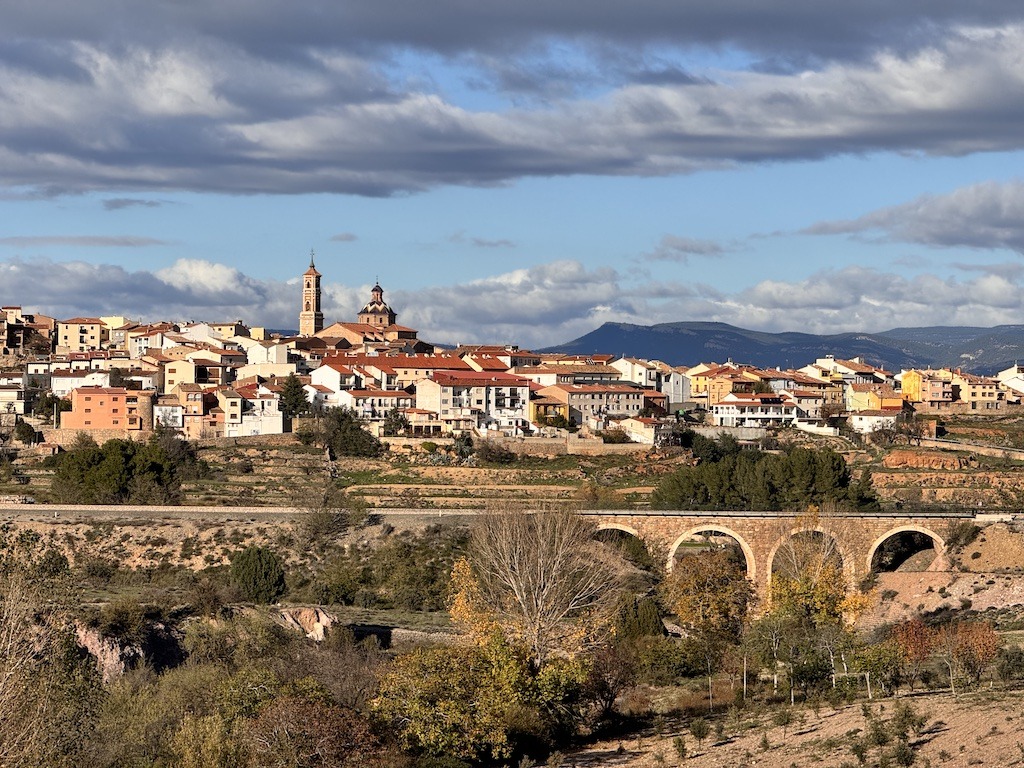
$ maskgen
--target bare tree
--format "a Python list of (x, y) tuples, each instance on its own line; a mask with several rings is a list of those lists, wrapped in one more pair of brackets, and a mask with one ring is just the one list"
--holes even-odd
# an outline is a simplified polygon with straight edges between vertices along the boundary
[(468, 557), (475, 599), (507, 634), (529, 648), (535, 666), (539, 668), (552, 653), (572, 651), (597, 640), (610, 623), (622, 592), (624, 564), (616, 555), (594, 538), (595, 529), (592, 524), (567, 509), (549, 509), (533, 512), (504, 508), (481, 515), (472, 526)]
[(38, 651), (34, 616), (39, 604), (35, 590), (22, 574), (9, 574), (0, 597), (0, 725), (0, 765), (18, 765), (26, 762), (26, 757), (36, 752), (44, 737), (45, 698), (32, 695), (39, 670)]
[(87, 726), (88, 713), (96, 679), (87, 665), (76, 669), (66, 650), (71, 647), (70, 622), (61, 600), (35, 573), (7, 562), (0, 569), (0, 765), (13, 768), (44, 765), (60, 766), (77, 764), (76, 754)]

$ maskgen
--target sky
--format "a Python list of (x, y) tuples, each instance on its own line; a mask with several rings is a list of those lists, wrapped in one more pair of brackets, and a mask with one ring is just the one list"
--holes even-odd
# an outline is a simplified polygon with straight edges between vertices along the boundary
[(299, 277), (315, 253), (327, 322), (353, 320), (377, 280), (401, 322), (435, 343), (511, 343), (537, 348), (571, 340), (607, 322), (717, 321), (765, 331), (870, 332), (902, 326), (1024, 324), (1024, 5), (1017, 0), (860, 0), (716, 0), (539, 0), (470, 4), (457, 0), (217, 0), (51, 0), (5, 0), (0, 30), (0, 303), (62, 318), (117, 314), (140, 320), (235, 320), (280, 329), (298, 328)]

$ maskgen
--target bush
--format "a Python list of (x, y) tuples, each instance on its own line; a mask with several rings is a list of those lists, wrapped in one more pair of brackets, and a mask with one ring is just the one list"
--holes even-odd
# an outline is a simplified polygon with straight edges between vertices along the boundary
[(622, 428), (612, 428), (598, 433), (604, 444), (626, 444), (632, 442), (627, 433)]
[(36, 431), (30, 424), (20, 419), (15, 427), (14, 434), (15, 439), (16, 439), (24, 444), (29, 444), (35, 441)]
[(252, 546), (239, 553), (231, 560), (231, 578), (247, 598), (258, 603), (272, 603), (285, 592), (285, 573), (280, 558), (271, 550), (265, 547)]
[(437, 452), (438, 448), (437, 443), (430, 441), (424, 441), (420, 446), (422, 451), (428, 454), (433, 454)]
[(571, 433), (575, 433), (580, 428), (574, 424), (562, 414), (555, 414), (557, 415), (547, 417), (545, 420), (545, 425), (559, 429), (564, 429)]
[(301, 428), (294, 433), (296, 438), (302, 445), (309, 446), (315, 444), (318, 439), (318, 435), (315, 430), (307, 426)]
[(477, 446), (475, 452), (477, 456), (481, 461), (489, 463), (508, 464), (514, 462), (516, 458), (516, 454), (499, 443), (491, 440), (481, 440)]
[(33, 569), (35, 575), (41, 578), (47, 579), (56, 577), (66, 573), (69, 569), (69, 565), (67, 557), (60, 551), (54, 548), (49, 548), (35, 563)]
[(981, 531), (981, 528), (969, 520), (963, 520), (959, 521), (951, 521), (947, 528), (945, 537), (946, 545), (951, 551), (955, 551), (959, 550), (973, 542)]
[(334, 456), (350, 456), (372, 458), (380, 457), (386, 450), (387, 446), (364, 428), (361, 420), (352, 410), (345, 408), (331, 408), (325, 414), (322, 421), (323, 440)]

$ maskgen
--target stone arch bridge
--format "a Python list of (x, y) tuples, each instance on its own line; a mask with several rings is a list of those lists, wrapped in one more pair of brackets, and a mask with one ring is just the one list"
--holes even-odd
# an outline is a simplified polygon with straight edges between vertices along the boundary
[(975, 521), (975, 514), (961, 511), (918, 512), (913, 514), (886, 513), (838, 513), (809, 524), (807, 517), (785, 512), (718, 511), (610, 511), (588, 510), (581, 514), (594, 519), (599, 529), (615, 529), (640, 538), (655, 557), (663, 558), (669, 569), (673, 565), (677, 551), (684, 542), (698, 538), (703, 534), (734, 539), (744, 554), (748, 576), (754, 584), (760, 598), (767, 599), (774, 559), (780, 548), (795, 534), (815, 530), (834, 539), (849, 585), (855, 585), (870, 572), (876, 551), (886, 540), (907, 532), (917, 532), (931, 538), (941, 568), (946, 545), (944, 536), (951, 521)]

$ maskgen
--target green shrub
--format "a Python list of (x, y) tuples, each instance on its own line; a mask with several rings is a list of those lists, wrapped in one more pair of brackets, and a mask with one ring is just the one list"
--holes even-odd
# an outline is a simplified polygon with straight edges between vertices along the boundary
[(514, 462), (516, 458), (516, 454), (499, 443), (499, 442), (485, 439), (479, 442), (475, 451), (476, 455), (481, 461), (489, 463), (506, 464)]
[(632, 442), (627, 433), (622, 428), (612, 428), (598, 433), (604, 444), (626, 444)]
[(421, 445), (421, 450), (428, 454), (432, 454), (437, 452), (438, 448), (438, 444), (431, 441), (424, 441)]
[(268, 548), (259, 546), (251, 546), (236, 554), (231, 563), (231, 579), (249, 600), (259, 603), (272, 603), (285, 592), (285, 572), (281, 561), (277, 554)]
[(35, 441), (36, 435), (36, 430), (30, 424), (20, 419), (15, 426), (14, 435), (15, 439), (16, 439), (24, 444), (29, 444)]
[(952, 551), (959, 550), (973, 542), (981, 532), (981, 528), (969, 520), (961, 520), (959, 521), (950, 521), (946, 531), (945, 539), (947, 548)]

